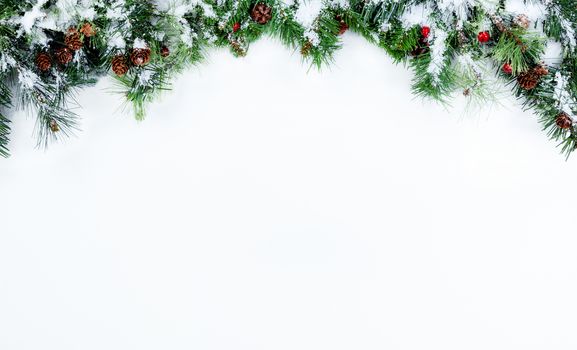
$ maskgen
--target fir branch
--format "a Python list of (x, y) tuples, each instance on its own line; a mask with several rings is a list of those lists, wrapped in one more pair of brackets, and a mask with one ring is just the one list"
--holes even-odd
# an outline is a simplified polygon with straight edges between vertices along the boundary
[(504, 63), (508, 63), (512, 68), (512, 74), (516, 75), (527, 70), (540, 60), (544, 52), (544, 41), (542, 37), (535, 33), (529, 32), (522, 28), (508, 28), (493, 15), (492, 19), (501, 33), (501, 34), (492, 50), (493, 58), (499, 62)]
[(8, 110), (11, 106), (11, 93), (7, 86), (5, 86), (0, 80), (0, 156), (7, 157), (9, 154), (7, 145), (8, 146), (10, 130), (10, 121), (4, 112)]
[[(292, 50), (299, 51), (305, 61), (319, 68), (331, 62), (335, 51), (341, 47), (341, 33), (347, 28), (382, 48), (397, 62), (407, 63), (414, 71), (413, 90), (416, 95), (429, 97), (446, 104), (458, 88), (475, 101), (493, 100), (497, 88), (489, 75), (477, 68), (489, 59), (510, 68), (497, 75), (509, 78), (514, 92), (532, 110), (538, 114), (548, 135), (559, 142), (565, 153), (573, 152), (577, 138), (575, 129), (577, 90), (577, 14), (573, 0), (550, 0), (543, 2), (547, 9), (542, 28), (536, 22), (531, 31), (515, 24), (513, 14), (507, 13), (506, 0), (500, 0), (496, 6), (481, 1), (389, 0), (294, 0), (290, 1), (268, 0), (101, 0), (78, 3), (78, 7), (62, 10), (60, 2), (3, 0), (0, 9), (0, 88), (2, 92), (0, 123), (0, 154), (5, 155), (9, 122), (9, 110), (21, 106), (36, 113), (39, 144), (46, 145), (48, 141), (73, 132), (76, 127), (76, 115), (70, 111), (74, 104), (74, 94), (77, 89), (93, 85), (100, 77), (114, 73), (120, 91), (132, 105), (137, 119), (143, 120), (147, 104), (170, 87), (170, 81), (185, 68), (202, 60), (208, 48), (227, 46), (236, 57), (246, 55), (252, 43), (264, 37), (273, 37)], [(560, 42), (563, 50), (561, 67), (549, 67), (551, 74), (544, 77), (531, 77), (523, 89), (515, 83), (519, 75), (526, 74), (541, 64), (545, 43), (548, 38)], [(493, 38), (488, 42), (476, 40), (478, 33), (487, 31)], [(253, 11), (258, 5), (267, 11), (266, 17), (256, 18)], [(565, 113), (572, 123), (558, 121), (560, 113)], [(69, 27), (75, 39), (70, 46)], [(90, 30), (88, 35), (81, 31), (86, 25)], [(13, 101), (21, 101), (12, 108)]]

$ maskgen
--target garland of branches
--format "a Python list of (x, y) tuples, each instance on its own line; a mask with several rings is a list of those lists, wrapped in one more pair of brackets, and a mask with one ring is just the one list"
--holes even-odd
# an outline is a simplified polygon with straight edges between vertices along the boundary
[(385, 50), (397, 63), (404, 64), (414, 71), (413, 90), (415, 94), (445, 103), (458, 92), (472, 101), (485, 101), (495, 98), (497, 80), (505, 81), (527, 109), (535, 112), (549, 137), (557, 141), (567, 156), (577, 148), (577, 11), (574, 0), (84, 0), (0, 0), (0, 155), (7, 157), (10, 127), (10, 111), (16, 108), (26, 108), (35, 115), (39, 146), (72, 133), (77, 129), (77, 115), (71, 111), (75, 90), (94, 84), (101, 76), (110, 76), (117, 81), (123, 94), (133, 107), (136, 119), (144, 119), (147, 104), (169, 87), (171, 79), (185, 68), (202, 60), (207, 48), (228, 47), (234, 56), (245, 56), (251, 44), (263, 36), (278, 38), (283, 44), (301, 54), (304, 61), (319, 68), (330, 62), (333, 54), (341, 45), (340, 35), (350, 29)]

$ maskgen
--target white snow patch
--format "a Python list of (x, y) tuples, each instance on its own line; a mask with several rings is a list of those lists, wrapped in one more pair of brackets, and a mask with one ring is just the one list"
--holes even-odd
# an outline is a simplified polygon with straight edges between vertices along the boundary
[(134, 49), (144, 49), (148, 48), (148, 44), (144, 40), (140, 38), (136, 38), (134, 41), (133, 46)]
[(301, 3), (295, 15), (296, 21), (305, 27), (310, 27), (319, 16), (323, 8), (323, 0), (308, 0)]
[(47, 14), (41, 11), (41, 7), (45, 5), (48, 0), (38, 0), (36, 4), (32, 8), (32, 9), (24, 13), (24, 14), (20, 20), (21, 30), (26, 33), (29, 34), (36, 23), (40, 19), (45, 17)]
[(536, 2), (527, 2), (516, 0), (506, 2), (505, 11), (514, 14), (524, 14), (533, 22), (541, 20), (545, 17), (548, 12), (546, 8), (542, 3)]
[(430, 46), (430, 51), (431, 61), (429, 65), (428, 70), (429, 74), (431, 74), (434, 80), (438, 80), (437, 79), (444, 66), (445, 60), (446, 42), (448, 35), (448, 33), (442, 30), (432, 32), (436, 32), (433, 43)]
[(126, 47), (126, 43), (123, 37), (117, 32), (110, 38), (109, 43), (110, 47), (119, 49), (123, 49)]
[(18, 75), (18, 79), (21, 86), (22, 87), (28, 89), (33, 89), (36, 84), (39, 80), (39, 77), (33, 72), (27, 69), (19, 69)]

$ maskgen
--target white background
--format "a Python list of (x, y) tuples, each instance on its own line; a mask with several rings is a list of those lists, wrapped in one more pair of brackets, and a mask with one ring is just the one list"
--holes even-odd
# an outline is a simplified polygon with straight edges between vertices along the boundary
[(394, 66), (383, 52), (348, 33), (343, 50), (337, 54), (335, 64), (319, 73), (302, 65), (298, 56), (267, 39), (253, 46), (247, 58), (235, 60), (225, 50), (211, 52), (207, 63), (186, 73), (151, 111), (147, 120), (139, 124), (121, 110), (122, 98), (112, 93), (109, 79), (80, 94), (82, 133), (45, 151), (34, 149), (33, 119), (15, 115), (11, 158), (0, 161), (0, 350), (259, 349), (416, 349), (507, 349), (575, 349), (577, 345), (577, 231), (575, 227), (577, 158), (566, 162), (540, 129), (536, 117), (510, 102), (467, 115), (459, 104), (449, 109), (415, 99), (410, 94), (410, 75), (403, 66)]

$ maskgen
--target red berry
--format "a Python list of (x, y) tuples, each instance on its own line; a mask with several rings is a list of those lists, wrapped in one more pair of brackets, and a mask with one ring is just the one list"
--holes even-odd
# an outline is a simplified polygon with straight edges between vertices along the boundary
[(478, 41), (481, 43), (485, 43), (489, 41), (491, 37), (488, 31), (483, 31), (485, 32), (480, 32), (478, 35)]
[(240, 30), (241, 28), (241, 24), (239, 22), (235, 22), (233, 26), (233, 32), (236, 32)]
[(421, 27), (421, 33), (424, 38), (427, 38), (429, 36), (430, 32), (430, 27), (426, 26), (422, 26), (424, 27)]
[(505, 63), (502, 68), (502, 71), (506, 74), (512, 74), (512, 67), (509, 63)]

